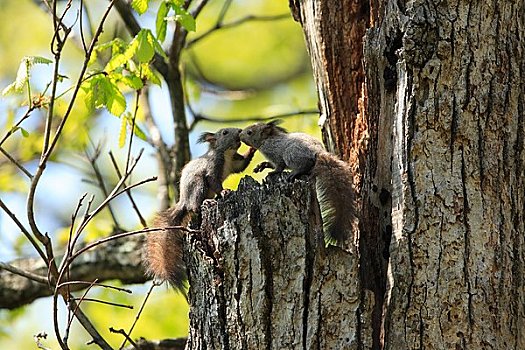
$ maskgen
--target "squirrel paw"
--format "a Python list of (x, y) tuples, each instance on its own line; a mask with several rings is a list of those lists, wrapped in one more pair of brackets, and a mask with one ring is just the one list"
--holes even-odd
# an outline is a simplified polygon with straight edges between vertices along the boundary
[(261, 172), (266, 169), (269, 168), (273, 168), (272, 164), (268, 162), (265, 161), (260, 163), (254, 168), (254, 172), (257, 173)]
[(218, 196), (220, 198), (224, 198), (232, 193), (232, 190), (228, 189), (225, 189), (221, 190), (221, 191)]

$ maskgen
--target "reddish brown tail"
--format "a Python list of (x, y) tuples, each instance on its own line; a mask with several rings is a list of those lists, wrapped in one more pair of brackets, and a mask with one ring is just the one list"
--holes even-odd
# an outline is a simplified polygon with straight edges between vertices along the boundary
[[(160, 281), (168, 281), (171, 286), (185, 294), (185, 286), (184, 284), (187, 279), (185, 266), (183, 256), (183, 244), (184, 232), (176, 229), (168, 229), (160, 231), (154, 231), (147, 234), (145, 244), (143, 259), (147, 274)], [(153, 227), (162, 227), (177, 226), (182, 224), (187, 212), (184, 208), (180, 208), (175, 206), (158, 214), (153, 223)]]

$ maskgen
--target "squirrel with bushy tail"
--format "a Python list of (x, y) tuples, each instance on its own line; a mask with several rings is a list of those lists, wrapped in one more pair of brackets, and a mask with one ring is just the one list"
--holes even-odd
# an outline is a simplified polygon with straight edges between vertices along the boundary
[(184, 234), (182, 230), (169, 227), (186, 225), (192, 216), (199, 213), (201, 205), (205, 199), (210, 199), (223, 194), (222, 182), (231, 174), (244, 171), (252, 159), (255, 152), (255, 148), (251, 148), (243, 155), (236, 153), (241, 144), (240, 137), (241, 129), (235, 128), (223, 128), (214, 133), (205, 132), (199, 137), (199, 142), (206, 142), (210, 145), (206, 154), (189, 162), (183, 169), (181, 173), (179, 192), (179, 201), (172, 207), (158, 214), (153, 224), (154, 227), (164, 228), (164, 230), (151, 232), (146, 237), (143, 259), (147, 274), (160, 281), (167, 281), (176, 289), (184, 292), (184, 282), (186, 278), (186, 270), (183, 258), (183, 242)]
[(324, 224), (326, 239), (341, 246), (348, 237), (355, 215), (355, 196), (353, 186), (353, 175), (349, 164), (340, 160), (334, 155), (326, 151), (321, 143), (313, 137), (304, 133), (289, 133), (283, 128), (277, 125), (281, 122), (279, 120), (266, 123), (257, 123), (247, 127), (240, 133), (241, 140), (249, 146), (258, 150), (270, 161), (258, 165), (253, 171), (259, 172), (267, 168), (275, 169), (269, 174), (278, 174), (289, 168), (292, 172), (286, 177), (289, 182), (302, 175), (309, 175), (315, 177), (317, 190), (321, 205), (325, 211)]

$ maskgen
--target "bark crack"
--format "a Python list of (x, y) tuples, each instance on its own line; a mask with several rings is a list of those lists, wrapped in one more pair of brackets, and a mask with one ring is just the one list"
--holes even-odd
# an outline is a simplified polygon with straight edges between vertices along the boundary
[[(414, 137), (415, 118), (416, 110), (415, 103), (411, 102), (407, 115), (407, 126), (408, 130), (406, 138), (405, 163), (406, 161), (408, 179), (407, 180), (410, 190), (410, 194), (412, 202), (414, 214), (414, 219), (413, 226), (406, 230), (407, 238), (407, 243), (410, 265), (410, 274), (407, 292), (407, 301), (405, 309), (404, 326), (405, 340), (407, 344), (410, 343), (407, 338), (407, 322), (409, 319), (408, 313), (411, 305), (412, 300), (411, 300), (415, 274), (415, 267), (413, 249), (413, 233), (416, 232), (419, 222), (419, 209), (416, 195), (417, 193), (414, 175), (414, 171), (413, 166), (414, 162), (410, 159), (412, 154), (412, 144)], [(412, 91), (412, 77), (409, 75), (407, 79), (406, 91)]]
[[(462, 215), (463, 213), (464, 236), (464, 269), (463, 267), (464, 276), (467, 288), (468, 298), (467, 308), (468, 314), (468, 320), (469, 328), (471, 328), (473, 324), (473, 315), (472, 298), (473, 296), (469, 270), (470, 264), (470, 241), (471, 229), (468, 216), (470, 212), (467, 189), (466, 168), (463, 146), (460, 146), (461, 156), (461, 180), (463, 199), (463, 208)], [(469, 336), (473, 333), (469, 331)]]

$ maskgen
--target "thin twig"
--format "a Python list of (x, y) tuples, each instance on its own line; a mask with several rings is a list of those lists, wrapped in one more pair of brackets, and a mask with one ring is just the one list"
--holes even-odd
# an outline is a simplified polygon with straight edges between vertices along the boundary
[(213, 27), (199, 36), (193, 39), (188, 41), (186, 47), (190, 47), (207, 37), (214, 32), (221, 29), (230, 29), (234, 27), (238, 26), (250, 21), (257, 21), (261, 22), (274, 21), (290, 18), (290, 13), (283, 13), (285, 14), (264, 16), (249, 15), (229, 23), (225, 23), (219, 22)]
[(146, 295), (146, 296), (137, 314), (131, 327), (127, 333), (129, 336), (124, 340), (119, 349), (119, 350), (123, 349), (126, 344), (126, 342), (131, 336), (131, 334), (140, 317), (141, 314), (145, 306), (147, 301), (156, 285), (157, 284), (153, 283), (152, 284)]
[(30, 242), (34, 248), (47, 265), (48, 261), (46, 256), (38, 244), (29, 232), (24, 226), (18, 219), (14, 213), (10, 211), (10, 210), (0, 198), (0, 208), (2, 208), (6, 213), (15, 223)]
[(0, 262), (0, 269), (3, 269), (12, 273), (29, 279), (36, 282), (44, 284), (48, 284), (48, 280), (46, 277), (38, 275), (28, 271), (23, 270), (12, 265), (2, 262)]
[[(105, 197), (109, 196), (104, 180), (103, 176), (96, 162), (100, 155), (99, 147), (95, 147), (95, 151), (94, 151), (93, 155), (89, 155), (89, 152), (85, 151), (86, 158), (87, 158), (94, 172), (97, 181), (97, 185), (100, 189)], [(108, 202), (108, 210), (115, 226), (116, 230), (119, 231), (121, 230), (115, 214), (113, 209)]]
[[(124, 330), (125, 329), (115, 329), (112, 327), (109, 328), (109, 329), (111, 333), (114, 333), (123, 335), (125, 337), (125, 341), (129, 341), (132, 346), (136, 349), (139, 349), (138, 345), (132, 340)], [(123, 347), (119, 348), (122, 349), (122, 348)]]
[(146, 88), (143, 95), (143, 112), (145, 120), (151, 139), (156, 150), (155, 154), (158, 164), (158, 188), (157, 197), (159, 201), (159, 206), (161, 210), (168, 209), (170, 201), (169, 188), (169, 175), (171, 167), (171, 157), (168, 148), (161, 135), (160, 130), (153, 117), (151, 111), (149, 99), (149, 89)]
[[(72, 241), (74, 225), (79, 212), (83, 202), (88, 193), (84, 193), (79, 200), (76, 208), (74, 212), (71, 217), (71, 223), (68, 238), (67, 250), (62, 261), (67, 260), (73, 250), (73, 243)], [(69, 281), (71, 277), (70, 272), (69, 266), (66, 271), (67, 276), (66, 276)], [(70, 295), (71, 291), (68, 284), (66, 290), (66, 295)], [(71, 317), (70, 312), (72, 311), (68, 309), (68, 319)], [(60, 282), (61, 276), (57, 281), (57, 286)], [(62, 262), (60, 267), (58, 268), (60, 272), (62, 268)], [(58, 285), (57, 288), (61, 288)], [(67, 333), (66, 336), (67, 339)]]
[[(139, 218), (140, 221), (143, 227), (144, 227), (148, 226), (138, 207), (130, 191), (126, 191), (126, 193), (128, 197), (129, 198), (133, 208)], [(110, 150), (109, 155), (117, 175), (120, 179), (121, 175), (122, 177), (119, 167), (113, 154)]]
[[(99, 279), (96, 279), (92, 282), (91, 282), (87, 289), (84, 292), (78, 304), (76, 305), (74, 311), (69, 308), (68, 309), (69, 312), (73, 312), (74, 315), (76, 311), (77, 311), (80, 306), (80, 305), (85, 298), (88, 293), (94, 285), (98, 280)], [(66, 333), (65, 337), (66, 343), (69, 336), (70, 329), (73, 319), (73, 317), (68, 312), (68, 323), (66, 329)], [(68, 287), (69, 289), (69, 284)]]
[(196, 233), (200, 232), (200, 231), (187, 228), (183, 226), (168, 226), (170, 227), (154, 228), (149, 228), (132, 231), (127, 232), (114, 235), (96, 241), (80, 249), (71, 256), (70, 260), (72, 261), (80, 255), (86, 251), (91, 249), (97, 246), (114, 240), (130, 236), (138, 234), (156, 231), (166, 231), (170, 230), (175, 229), (192, 233)]
[(140, 88), (139, 90), (136, 90), (136, 97), (133, 116), (132, 117), (132, 125), (130, 135), (127, 152), (126, 159), (125, 173), (128, 173), (130, 163), (131, 159), (131, 153), (134, 135), (136, 118), (138, 112), (139, 106), (139, 100), (141, 92)]
[(318, 115), (320, 112), (317, 110), (304, 110), (302, 111), (290, 112), (272, 115), (270, 116), (250, 116), (234, 118), (224, 118), (205, 116), (201, 114), (197, 113), (194, 114), (194, 119), (190, 126), (190, 130), (193, 130), (198, 122), (205, 121), (213, 123), (219, 123), (224, 124), (244, 122), (253, 121), (264, 121), (292, 117), (300, 115)]
[(82, 46), (85, 53), (87, 53), (87, 47), (84, 34), (83, 22), (84, 8), (84, 0), (80, 0), (80, 8), (79, 6), (80, 18), (79, 29), (80, 33)]
[(28, 108), (28, 110), (26, 112), (14, 126), (10, 128), (10, 130), (6, 132), (6, 133), (0, 142), (0, 146), (14, 133), (21, 124), (24, 121), (32, 114), (30, 113), (36, 109), (37, 108), (33, 105), (32, 107)]
[[(104, 24), (108, 16), (116, 1), (112, 0), (107, 7), (103, 14), (96, 31), (86, 52), (85, 56), (72, 97), (62, 118), (56, 129), (54, 137), (50, 139), (51, 125), (51, 119), (53, 115), (53, 104), (56, 97), (56, 85), (58, 81), (58, 70), (60, 55), (64, 45), (58, 45), (56, 53), (52, 44), (51, 51), (55, 54), (55, 67), (53, 79), (53, 85), (48, 116), (46, 119), (46, 136), (44, 140), (44, 145), (41, 158), (29, 190), (26, 207), (28, 220), (33, 234), (45, 246), (48, 261), (50, 274), (60, 282), (61, 275), (63, 271), (59, 272), (54, 258), (52, 245), (48, 235), (43, 235), (36, 224), (34, 207), (35, 195), (40, 179), (55, 148), (61, 136), (66, 123), (70, 116), (87, 69), (91, 56), (99, 37), (103, 30)], [(67, 345), (62, 342), (58, 328), (57, 303), (56, 299), (59, 293), (70, 307), (81, 324), (91, 336), (96, 344), (103, 349), (111, 349), (111, 347), (95, 328), (91, 322), (80, 309), (75, 307), (75, 301), (70, 299), (67, 291), (61, 288), (56, 291), (54, 298), (54, 311), (55, 331), (57, 335), (57, 339), (61, 347), (67, 349)], [(53, 15), (56, 38), (59, 39), (56, 18), (56, 6), (57, 0), (53, 1)], [(65, 30), (65, 40), (70, 31), (70, 27)]]
[(10, 161), (17, 167), (30, 179), (34, 178), (33, 177), (33, 175), (19, 162), (6, 151), (1, 147), (0, 148), (0, 152)]
[(131, 309), (135, 308), (131, 305), (128, 305), (117, 303), (110, 302), (98, 299), (90, 298), (74, 298), (71, 300), (80, 301), (78, 300), (84, 301), (95, 302), (112, 306), (114, 306)]
[(127, 289), (110, 285), (103, 284), (94, 282), (82, 281), (66, 281), (68, 282), (63, 282), (57, 287), (62, 287), (68, 285), (77, 285), (86, 284), (105, 288), (112, 289), (130, 294), (133, 292), (129, 289)]

